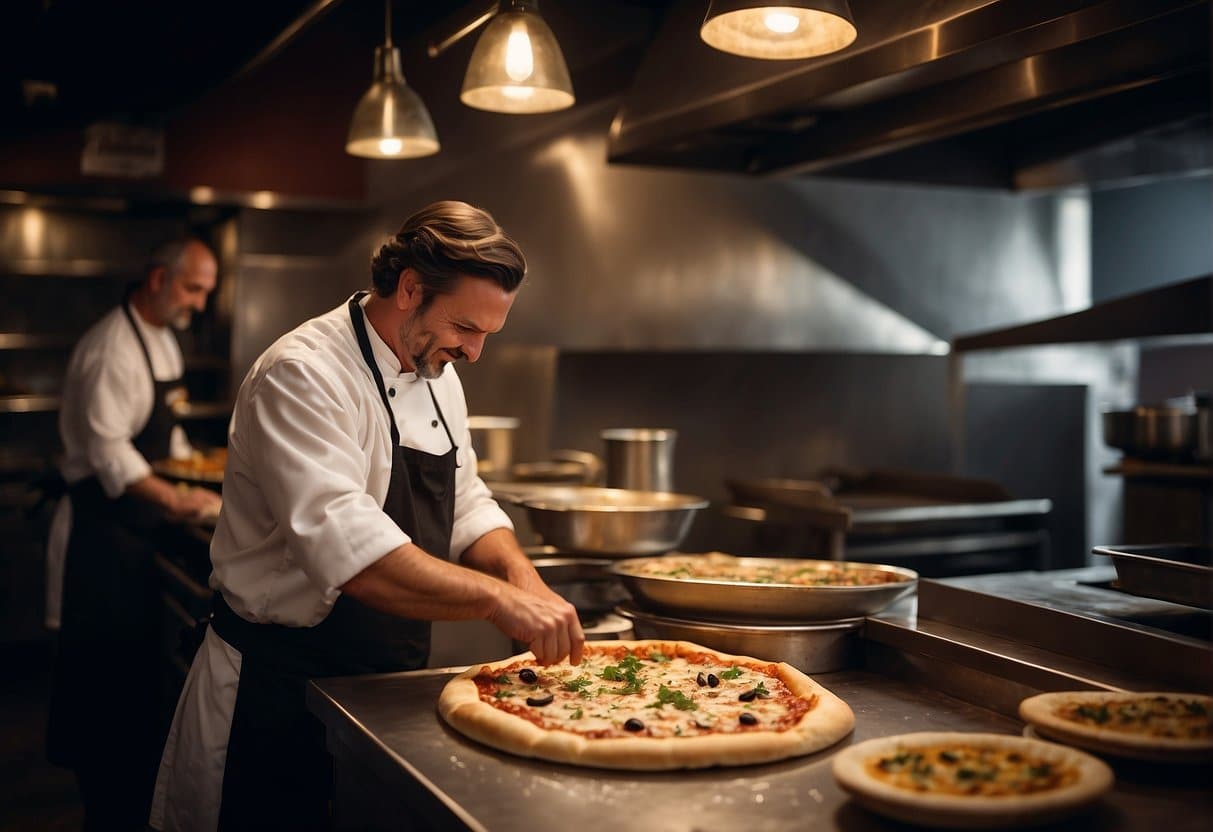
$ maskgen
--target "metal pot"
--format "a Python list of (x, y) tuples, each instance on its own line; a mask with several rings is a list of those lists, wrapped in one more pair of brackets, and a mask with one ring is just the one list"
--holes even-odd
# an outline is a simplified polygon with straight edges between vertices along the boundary
[(513, 450), (514, 434), (519, 425), (519, 419), (512, 417), (484, 416), (468, 416), (468, 425), (474, 450), (477, 456), (477, 471), (483, 479), (500, 479), (508, 476), (513, 462)]
[(674, 491), (673, 456), (677, 433), (670, 429), (630, 428), (616, 428), (602, 431), (601, 436), (606, 448), (606, 486), (616, 488), (667, 492)]
[(686, 536), (696, 512), (708, 505), (708, 500), (699, 497), (675, 493), (572, 486), (494, 484), (494, 496), (525, 508), (532, 527), (545, 543), (566, 551), (605, 556), (629, 557), (660, 554), (676, 548)]
[(1104, 442), (1110, 447), (1117, 448), (1133, 456), (1153, 457), (1166, 456), (1182, 456), (1196, 450), (1196, 413), (1192, 408), (1142, 405), (1129, 410), (1114, 410), (1102, 412)]

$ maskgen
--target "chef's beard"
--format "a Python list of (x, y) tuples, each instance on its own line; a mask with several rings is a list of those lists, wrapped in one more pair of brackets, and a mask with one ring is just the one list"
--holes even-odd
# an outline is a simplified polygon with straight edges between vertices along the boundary
[(192, 314), (188, 309), (180, 312), (171, 318), (170, 322), (173, 328), (179, 331), (183, 331), (188, 330), (192, 321)]

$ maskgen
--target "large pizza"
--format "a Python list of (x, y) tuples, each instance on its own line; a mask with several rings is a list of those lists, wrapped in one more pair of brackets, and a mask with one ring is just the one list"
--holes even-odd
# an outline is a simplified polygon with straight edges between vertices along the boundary
[(810, 587), (825, 586), (869, 586), (906, 581), (914, 573), (866, 564), (800, 559), (741, 558), (719, 552), (700, 554), (677, 554), (627, 561), (620, 565), (620, 569), (634, 575), (692, 581), (722, 581), (740, 583)]
[(721, 653), (689, 642), (648, 640), (587, 642), (581, 664), (540, 667), (529, 653), (472, 668), (448, 682), (438, 702), (439, 713), (454, 729), (479, 742), (510, 753), (577, 765), (636, 770), (660, 770), (760, 763), (808, 754), (836, 743), (852, 730), (855, 718), (848, 705), (792, 666)]
[(1107, 791), (1113, 783), (1112, 771), (1101, 760), (1064, 746), (1008, 735), (954, 732), (923, 732), (870, 740), (850, 747), (835, 756), (832, 765), (836, 781), (860, 804), (881, 814), (912, 823), (937, 827), (1011, 827), (1056, 820), (1087, 805)]
[(1040, 694), (1024, 700), (1019, 706), (1020, 717), (1044, 736), (1097, 751), (1152, 760), (1183, 761), (1213, 760), (1213, 697), (1193, 693), (1147, 692), (1072, 691)]

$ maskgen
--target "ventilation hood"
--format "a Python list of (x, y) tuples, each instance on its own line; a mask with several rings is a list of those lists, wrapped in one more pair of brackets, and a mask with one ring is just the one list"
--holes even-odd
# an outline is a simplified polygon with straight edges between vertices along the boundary
[(833, 55), (801, 61), (757, 61), (717, 52), (700, 41), (698, 33), (706, 3), (689, 0), (671, 6), (612, 125), (608, 153), (611, 162), (772, 175), (810, 174), (1008, 188), (1035, 188), (1210, 170), (1210, 8), (1208, 0), (853, 0), (851, 6), (860, 35), (853, 45)]

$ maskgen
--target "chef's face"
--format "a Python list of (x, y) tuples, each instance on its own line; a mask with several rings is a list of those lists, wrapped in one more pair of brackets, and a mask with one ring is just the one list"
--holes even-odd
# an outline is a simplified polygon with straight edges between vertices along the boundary
[(151, 283), (154, 313), (159, 320), (179, 330), (188, 329), (194, 311), (203, 312), (209, 294), (215, 288), (217, 276), (217, 264), (209, 250), (201, 244), (191, 243), (182, 254), (174, 271), (162, 268), (152, 275)]
[(452, 293), (435, 295), (428, 305), (424, 303), (424, 290), (411, 269), (402, 273), (400, 292), (408, 305), (407, 316), (399, 331), (403, 357), (407, 356), (416, 374), (424, 379), (435, 379), (441, 375), (447, 363), (461, 359), (474, 362), (479, 358), (488, 334), (499, 332), (504, 325), (517, 293), (506, 291), (490, 279), (472, 276), (460, 276)]

